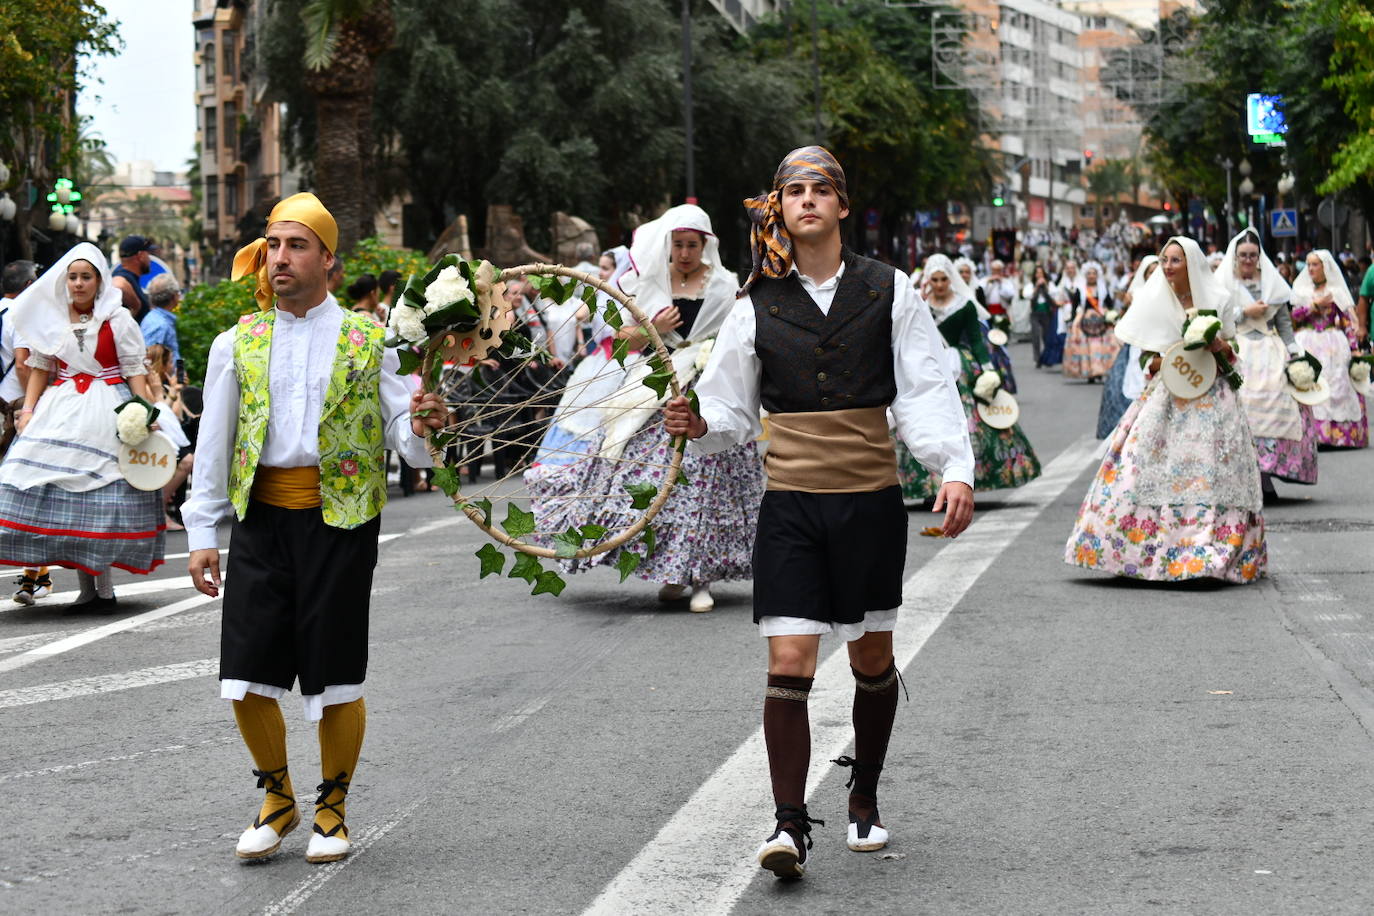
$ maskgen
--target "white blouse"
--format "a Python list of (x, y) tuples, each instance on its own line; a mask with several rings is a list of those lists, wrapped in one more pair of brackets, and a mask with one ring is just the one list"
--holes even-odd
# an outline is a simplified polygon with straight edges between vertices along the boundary
[[(963, 407), (955, 383), (944, 370), (940, 334), (927, 307), (904, 273), (896, 271), (892, 317), (892, 340), (897, 396), (890, 408), (899, 436), (919, 462), (944, 479), (974, 485), (974, 460)], [(759, 417), (762, 366), (755, 349), (755, 315), (750, 296), (737, 300), (717, 338), (706, 369), (695, 386), (702, 417), (707, 421), (708, 432), (688, 446), (700, 453), (710, 454), (754, 440), (763, 432)], [(823, 314), (828, 314), (845, 268), (843, 262), (834, 277), (820, 284), (792, 269)]]
[[(269, 425), (258, 463), (274, 467), (305, 467), (319, 464), (319, 423), (332, 372), (344, 313), (331, 294), (300, 318), (278, 308), (273, 330), (269, 359), (269, 393), (271, 401)], [(240, 391), (233, 358), (235, 331), (234, 327), (216, 336), (209, 357), (191, 493), (182, 510), (190, 550), (217, 548), (216, 525), (233, 510), (228, 495), (229, 470), (237, 424)], [(413, 435), (409, 411), (413, 385), (411, 379), (397, 375), (399, 359), (394, 349), (386, 348), (382, 360), (380, 390), (386, 448), (397, 451), (412, 468), (433, 466), (423, 438)]]
[[(27, 362), (30, 368), (51, 373), (59, 360), (67, 364), (68, 370), (75, 374), (98, 374), (102, 368), (96, 358), (100, 324), (94, 320), (85, 325), (72, 325), (87, 329), (80, 344), (74, 331), (61, 337), (61, 342), (54, 353), (42, 353), (35, 349), (31, 350)], [(125, 379), (146, 374), (144, 362), (146, 349), (140, 327), (128, 310), (122, 307), (112, 312), (108, 320), (115, 342), (121, 374)]]

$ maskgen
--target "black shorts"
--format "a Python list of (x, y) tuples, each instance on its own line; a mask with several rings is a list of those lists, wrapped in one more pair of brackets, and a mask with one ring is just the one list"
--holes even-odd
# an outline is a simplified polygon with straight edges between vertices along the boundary
[(907, 515), (898, 485), (874, 492), (829, 494), (772, 490), (766, 492), (761, 505), (754, 554), (754, 622), (766, 616), (790, 616), (842, 624), (861, 622), (868, 611), (895, 609), (901, 604), (907, 537)]
[(366, 673), (371, 582), (377, 558), (380, 515), (356, 529), (340, 529), (325, 524), (320, 509), (286, 509), (252, 500), (244, 521), (234, 523), (227, 566), (223, 610), (220, 679), (242, 680), (290, 689), (299, 678), (301, 695), (318, 695), (328, 686), (363, 683)]

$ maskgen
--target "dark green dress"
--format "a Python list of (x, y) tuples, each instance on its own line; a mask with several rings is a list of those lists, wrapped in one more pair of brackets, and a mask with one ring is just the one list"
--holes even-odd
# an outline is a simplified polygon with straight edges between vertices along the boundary
[[(1017, 425), (1005, 430), (993, 429), (980, 421), (971, 389), (982, 367), (994, 368), (973, 302), (949, 313), (937, 324), (947, 343), (959, 354), (961, 368), (957, 385), (966, 416), (975, 460), (975, 490), (983, 491), (1018, 487), (1038, 477), (1041, 472), (1041, 466), (1028, 440)], [(899, 479), (905, 499), (913, 503), (935, 497), (941, 483), (940, 477), (924, 468), (898, 439), (896, 444), (899, 466)]]

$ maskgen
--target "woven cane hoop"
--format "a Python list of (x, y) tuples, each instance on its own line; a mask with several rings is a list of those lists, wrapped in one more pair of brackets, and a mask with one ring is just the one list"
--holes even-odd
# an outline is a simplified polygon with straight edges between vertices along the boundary
[[(670, 355), (657, 330), (637, 305), (634, 297), (592, 275), (560, 265), (533, 263), (504, 269), (497, 278), (500, 283), (530, 275), (566, 277), (603, 292), (622, 306), (638, 324), (663, 364), (671, 370)], [(682, 462), (684, 440), (676, 436), (671, 460), (655, 497), (636, 522), (601, 542), (580, 549), (571, 557), (580, 559), (597, 555), (624, 545), (640, 535), (665, 504), (677, 480)], [(554, 558), (558, 555), (553, 548), (527, 543), (486, 522), (482, 511), (474, 507), (459, 487), (453, 497), (454, 504), (479, 528), (494, 540), (517, 551), (542, 558)], [(424, 391), (429, 394), (435, 390), (431, 371), (435, 359), (440, 358), (449, 332), (438, 332), (426, 343), (421, 373)], [(436, 466), (443, 466), (444, 449), (435, 445), (432, 434), (426, 437), (427, 446)], [(681, 393), (675, 372), (669, 382), (671, 397), (678, 397)]]

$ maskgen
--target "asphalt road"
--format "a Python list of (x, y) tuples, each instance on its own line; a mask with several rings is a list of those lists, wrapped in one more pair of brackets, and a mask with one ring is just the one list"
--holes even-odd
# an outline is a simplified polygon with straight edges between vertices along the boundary
[[(314, 867), (303, 860), (309, 820), (270, 862), (243, 866), (232, 848), (261, 800), (229, 710), (216, 691), (219, 601), (196, 601), (179, 557), (149, 577), (118, 576), (121, 610), (113, 619), (61, 615), (62, 594), (29, 609), (4, 603), (0, 620), (0, 913), (779, 913), (1013, 913), (1366, 914), (1374, 910), (1374, 625), (1370, 605), (1373, 454), (1323, 453), (1318, 487), (1279, 486), (1286, 499), (1269, 510), (1271, 577), (1257, 586), (1150, 586), (1084, 573), (1061, 563), (1063, 545), (1095, 465), (1092, 437), (1100, 389), (1029, 368), (1029, 346), (1015, 348), (1024, 425), (1048, 472), (1024, 490), (980, 496), (976, 526), (954, 543), (915, 536), (925, 519), (913, 516), (899, 652), (911, 701), (901, 705), (881, 794), (894, 841), (885, 854), (853, 854), (844, 849), (845, 773), (824, 761), (845, 750), (851, 682), (840, 653), (822, 668), (813, 698), (812, 814), (823, 818), (807, 879), (786, 884), (758, 874), (750, 855), (769, 828), (768, 781), (758, 740), (765, 650), (751, 623), (749, 582), (719, 586), (713, 614), (657, 604), (654, 586), (601, 571), (571, 579), (562, 598), (531, 597), (521, 581), (476, 577), (481, 534), (434, 495), (392, 496), (373, 594), (368, 733), (348, 809), (355, 851), (344, 863)], [(307, 810), (319, 765), (316, 737), (294, 698), (284, 701), (294, 779)], [(184, 535), (170, 536), (168, 554), (185, 553)], [(58, 591), (76, 587), (63, 570)]]

